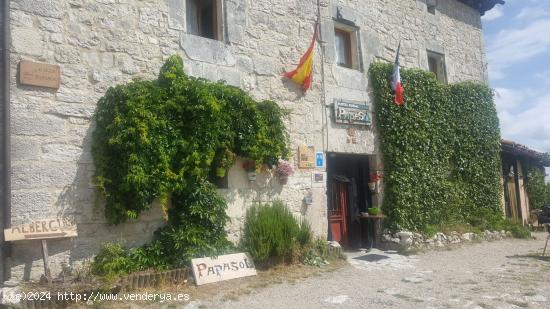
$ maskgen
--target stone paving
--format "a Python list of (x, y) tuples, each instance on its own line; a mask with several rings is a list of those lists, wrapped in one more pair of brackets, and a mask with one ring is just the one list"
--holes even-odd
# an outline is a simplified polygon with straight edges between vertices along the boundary
[(513, 239), (464, 245), (460, 247), (405, 256), (396, 252), (375, 250), (347, 253), (349, 265), (335, 272), (325, 274), (293, 283), (284, 283), (258, 289), (249, 294), (230, 300), (218, 297), (208, 301), (199, 301), (200, 307), (211, 308), (406, 308), (550, 308), (550, 257), (539, 258), (547, 234), (538, 233), (535, 240), (521, 240)]

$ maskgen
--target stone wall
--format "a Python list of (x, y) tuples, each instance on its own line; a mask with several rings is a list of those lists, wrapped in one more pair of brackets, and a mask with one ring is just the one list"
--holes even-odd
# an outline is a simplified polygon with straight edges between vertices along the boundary
[[(63, 263), (75, 264), (94, 255), (102, 243), (122, 240), (132, 246), (147, 242), (156, 228), (164, 223), (157, 206), (136, 221), (118, 226), (106, 226), (101, 201), (96, 201), (92, 181), (94, 171), (90, 149), (90, 139), (94, 124), (91, 118), (97, 101), (110, 86), (127, 82), (134, 78), (154, 78), (165, 59), (174, 53), (184, 57), (186, 71), (191, 75), (214, 80), (224, 79), (228, 84), (241, 87), (257, 99), (271, 99), (292, 111), (288, 123), (293, 150), (300, 145), (312, 145), (318, 151), (370, 154), (377, 169), (382, 169), (375, 129), (368, 127), (355, 130), (356, 143), (350, 143), (348, 127), (334, 124), (330, 105), (335, 98), (372, 103), (366, 72), (370, 63), (376, 59), (393, 61), (398, 43), (402, 40), (402, 64), (406, 67), (427, 68), (426, 49), (445, 53), (449, 81), (472, 80), (486, 81), (480, 17), (476, 11), (455, 0), (441, 0), (436, 16), (427, 13), (424, 1), (416, 0), (320, 1), (319, 9), (316, 0), (223, 0), (224, 39), (216, 41), (186, 34), (185, 0), (12, 0), (11, 20), (12, 32), (12, 102), (12, 224), (22, 223), (32, 218), (71, 215), (77, 219), (79, 238), (49, 241), (53, 275), (58, 274)], [(283, 199), (297, 215), (308, 219), (318, 235), (327, 235), (327, 222), (325, 185), (313, 186), (310, 170), (299, 170), (284, 187), (267, 174), (261, 174), (256, 182), (248, 182), (244, 170), (237, 163), (229, 173), (229, 188), (220, 191), (228, 200), (231, 223), (228, 228), (233, 241), (238, 239), (244, 212), (253, 202)], [(334, 65), (334, 41), (333, 20), (338, 9), (345, 19), (354, 21), (359, 27), (361, 70), (347, 69)], [(58, 91), (16, 84), (17, 65), (24, 59), (57, 64), (61, 66), (61, 86)], [(295, 85), (280, 77), (284, 70), (293, 69), (310, 42), (318, 10), (321, 15), (320, 44), (317, 45), (312, 89), (305, 94)], [(39, 248), (35, 243), (18, 242), (13, 245), (12, 272), (14, 279), (38, 278), (42, 272)], [(313, 204), (307, 207), (302, 201), (306, 194), (313, 194)]]

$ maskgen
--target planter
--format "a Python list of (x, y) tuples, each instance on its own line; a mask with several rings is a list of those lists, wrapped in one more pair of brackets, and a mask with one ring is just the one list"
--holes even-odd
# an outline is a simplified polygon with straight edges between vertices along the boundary
[(256, 181), (257, 175), (255, 171), (249, 171), (247, 175), (248, 175), (248, 180), (251, 181)]
[(380, 214), (381, 213), (381, 209), (376, 207), (372, 207), (374, 208), (368, 208), (367, 211), (369, 214), (370, 215), (371, 215), (375, 216)]
[(284, 185), (286, 185), (288, 182), (288, 176), (281, 176), (277, 179), (279, 179), (279, 184)]

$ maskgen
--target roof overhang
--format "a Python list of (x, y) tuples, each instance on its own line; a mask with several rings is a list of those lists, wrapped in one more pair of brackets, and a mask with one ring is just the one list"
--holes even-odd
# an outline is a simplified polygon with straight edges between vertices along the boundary
[(495, 5), (500, 4), (504, 5), (506, 1), (500, 0), (460, 0), (458, 1), (462, 2), (471, 7), (478, 10), (481, 15), (483, 15), (488, 11), (492, 9)]
[(536, 164), (547, 167), (550, 166), (550, 153), (546, 153), (531, 149), (524, 145), (511, 141), (502, 139), (501, 142), (501, 152), (505, 153), (526, 158), (535, 162)]

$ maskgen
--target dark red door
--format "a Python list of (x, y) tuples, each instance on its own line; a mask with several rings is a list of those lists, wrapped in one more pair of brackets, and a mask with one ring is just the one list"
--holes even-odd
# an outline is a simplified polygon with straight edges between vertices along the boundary
[(347, 191), (348, 193), (348, 183), (344, 182), (335, 181), (332, 185), (332, 196), (330, 201), (331, 205), (329, 205), (329, 226), (332, 237), (332, 240), (339, 242), (342, 246), (346, 246), (348, 242), (347, 212), (348, 200)]

